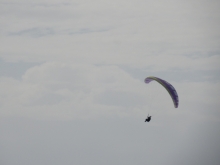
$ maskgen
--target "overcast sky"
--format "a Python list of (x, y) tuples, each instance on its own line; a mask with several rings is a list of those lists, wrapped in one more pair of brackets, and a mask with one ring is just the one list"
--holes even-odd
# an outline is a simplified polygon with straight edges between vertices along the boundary
[[(124, 164), (129, 165), (220, 165), (220, 160), (220, 38), (220, 0), (113, 0), (109, 1), (99, 0), (31, 0), (0, 0), (0, 165), (7, 165), (120, 165)], [(159, 84), (155, 82), (146, 85), (143, 80), (149, 76), (157, 76), (169, 82), (176, 88), (180, 101), (179, 108), (175, 109), (172, 100), (166, 90)], [(144, 123), (148, 113), (153, 116), (151, 122)]]

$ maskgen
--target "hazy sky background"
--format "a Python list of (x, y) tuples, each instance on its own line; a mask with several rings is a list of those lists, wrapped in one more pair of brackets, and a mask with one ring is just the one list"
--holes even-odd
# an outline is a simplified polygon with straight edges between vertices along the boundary
[[(109, 1), (97, 0), (66, 0), (62, 1), (58, 0), (0, 0), (0, 165), (7, 165), (110, 165), (137, 165), (141, 164), (158, 165), (220, 165), (220, 160), (220, 38), (220, 0), (113, 0)], [(144, 84), (144, 79), (148, 76), (155, 76), (166, 80), (172, 84), (178, 92), (180, 101), (179, 108), (175, 109), (169, 95), (163, 87), (155, 82)], [(150, 123), (143, 122), (149, 112), (153, 117)]]

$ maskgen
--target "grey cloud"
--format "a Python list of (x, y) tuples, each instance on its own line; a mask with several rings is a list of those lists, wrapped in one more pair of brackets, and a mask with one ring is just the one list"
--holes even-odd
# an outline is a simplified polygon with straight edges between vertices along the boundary
[(16, 32), (12, 32), (7, 35), (12, 36), (22, 36), (24, 35), (32, 37), (41, 37), (50, 35), (54, 35), (55, 33), (55, 31), (51, 28), (30, 28), (32, 29), (27, 29)]
[(64, 30), (64, 35), (66, 33), (70, 35), (81, 34), (93, 33), (97, 33), (106, 32), (110, 30), (110, 28), (106, 28), (94, 29), (86, 28), (82, 28), (78, 30)]
[(125, 66), (121, 66), (119, 65), (120, 68), (124, 70), (128, 73), (133, 77), (138, 79), (142, 81), (148, 76), (156, 76), (166, 79), (170, 81), (177, 82), (220, 82), (220, 70), (201, 70), (197, 69), (193, 70), (189, 70), (176, 67), (167, 69), (164, 71), (154, 71), (153, 72), (152, 67), (144, 68), (145, 69), (140, 68), (137, 68)]
[(127, 107), (133, 107), (146, 105), (146, 98), (143, 96), (139, 94), (133, 92), (116, 90), (105, 90), (104, 92), (99, 95), (96, 99), (96, 102), (99, 103), (106, 105), (114, 106)]
[(208, 164), (217, 165), (220, 163), (220, 156), (219, 158), (220, 146), (219, 140), (220, 134), (220, 130), (218, 124), (220, 123), (216, 122), (205, 121), (200, 123), (195, 123), (189, 130), (189, 134), (185, 136), (186, 140), (181, 145), (180, 143), (181, 147), (176, 154), (173, 155), (174, 157), (172, 164), (187, 165), (204, 165)]
[(180, 127), (180, 120), (177, 119), (169, 121), (163, 118), (164, 122), (159, 125), (153, 121), (147, 125), (144, 121), (134, 117), (124, 118), (109, 117), (107, 118), (100, 118), (96, 120), (56, 121), (31, 120), (26, 118), (1, 118), (0, 125), (0, 131), (2, 135), (0, 139), (1, 151), (4, 157), (1, 157), (1, 162), (5, 162), (5, 165), (10, 165), (18, 163), (26, 165), (31, 164), (35, 165), (39, 164), (46, 165), (51, 164), (55, 165), (62, 164), (100, 165), (125, 164), (129, 165), (138, 164), (147, 164), (146, 163), (157, 165), (174, 165), (178, 164), (183, 165), (208, 165), (206, 164), (218, 165), (219, 161), (218, 153), (219, 153), (219, 131), (218, 123), (193, 122), (193, 119), (186, 118), (193, 125), (186, 127), (185, 132)]
[(53, 28), (42, 28), (34, 27), (36, 28), (32, 28), (19, 31), (15, 32), (11, 32), (7, 34), (10, 36), (27, 36), (36, 38), (41, 37), (49, 36), (54, 35), (71, 35), (92, 33), (98, 33), (105, 32), (110, 30), (110, 28), (99, 28), (101, 29), (84, 28), (72, 30), (68, 29), (58, 30), (57, 28), (57, 30)]
[[(192, 0), (180, 1), (149, 1), (143, 0), (137, 1), (113, 0), (109, 1), (95, 0), (78, 0), (73, 3), (68, 0), (64, 4), (53, 0), (40, 0), (36, 1), (22, 0), (3, 0), (0, 7), (1, 19), (1, 57), (18, 63), (0, 61), (0, 117), (0, 164), (7, 165), (21, 164), (26, 165), (58, 165), (62, 164), (93, 165), (135, 165), (143, 164), (160, 165), (219, 165), (220, 142), (219, 127), (219, 42), (219, 1), (215, 0), (211, 1)], [(180, 99), (180, 105), (178, 109), (173, 109), (172, 102), (165, 90), (160, 86), (149, 89), (153, 92), (159, 90), (157, 99), (153, 99), (152, 120), (149, 124), (143, 123), (147, 113), (145, 102), (149, 97), (144, 90), (148, 88), (143, 82), (144, 78), (151, 75), (160, 77), (172, 83), (179, 93)], [(155, 103), (160, 99), (160, 104)], [(42, 60), (46, 63), (41, 65)], [(19, 118), (24, 116), (29, 118)]]
[(220, 51), (218, 50), (214, 51), (216, 50), (211, 50), (209, 51), (202, 51), (194, 52), (190, 52), (190, 54), (185, 54), (183, 55), (193, 59), (197, 59), (209, 57), (218, 55), (216, 56), (220, 56)]
[(4, 60), (0, 58), (0, 77), (12, 77), (16, 79), (21, 79), (22, 75), (29, 69), (35, 66), (40, 64), (41, 63), (25, 62), (21, 62), (23, 61), (17, 62), (10, 62), (4, 61)]
[(50, 92), (46, 93), (43, 93), (42, 95), (35, 97), (31, 97), (30, 96), (29, 101), (26, 105), (25, 103), (25, 106), (35, 106), (50, 105), (55, 105), (60, 103), (61, 101), (65, 99), (65, 98), (58, 94)]

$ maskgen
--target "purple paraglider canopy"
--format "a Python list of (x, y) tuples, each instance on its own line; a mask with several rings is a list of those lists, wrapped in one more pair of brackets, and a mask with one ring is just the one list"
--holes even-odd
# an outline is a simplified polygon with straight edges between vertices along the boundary
[(173, 101), (175, 109), (176, 108), (177, 108), (179, 104), (179, 100), (178, 95), (175, 89), (171, 84), (166, 81), (156, 77), (150, 76), (151, 77), (147, 77), (145, 80), (145, 84), (146, 82), (147, 84), (154, 80), (161, 84), (169, 93)]

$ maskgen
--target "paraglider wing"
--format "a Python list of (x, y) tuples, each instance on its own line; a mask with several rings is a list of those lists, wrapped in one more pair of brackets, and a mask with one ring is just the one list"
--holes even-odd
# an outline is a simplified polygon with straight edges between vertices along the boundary
[(154, 80), (161, 84), (169, 93), (173, 101), (175, 109), (176, 108), (177, 108), (179, 104), (178, 94), (177, 93), (175, 89), (171, 84), (166, 81), (156, 77), (150, 76), (151, 77), (147, 77), (145, 80), (145, 84), (146, 82), (147, 84)]

